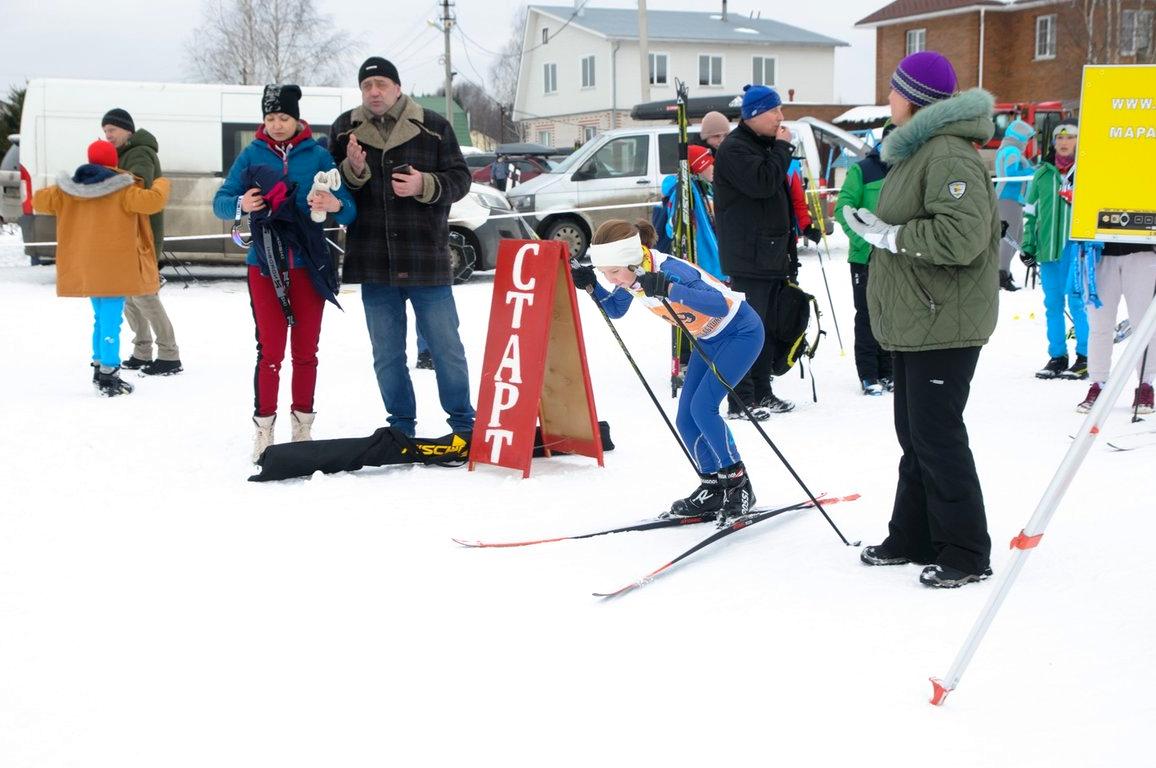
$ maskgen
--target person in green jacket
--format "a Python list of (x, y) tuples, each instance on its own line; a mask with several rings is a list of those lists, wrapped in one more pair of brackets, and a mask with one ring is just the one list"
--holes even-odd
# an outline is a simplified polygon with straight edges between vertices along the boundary
[[(134, 349), (129, 359), (122, 362), (122, 368), (138, 370), (147, 375), (174, 375), (183, 370), (173, 327), (157, 292), (147, 295), (127, 297), (123, 314), (134, 334)], [(156, 139), (147, 130), (137, 130), (131, 115), (125, 109), (113, 108), (103, 116), (101, 125), (107, 140), (117, 148), (119, 167), (140, 178), (146, 190), (151, 188), (153, 181), (162, 175)], [(154, 237), (155, 249), (158, 258), (163, 249), (163, 211), (149, 217)], [(158, 355), (153, 359), (154, 336)]]
[[(863, 394), (877, 396), (893, 389), (891, 353), (880, 346), (871, 331), (867, 300), (868, 268), (871, 246), (850, 228), (843, 215), (843, 208), (876, 210), (878, 200), (889, 166), (880, 159), (878, 146), (872, 148), (865, 158), (850, 168), (842, 184), (835, 206), (835, 217), (849, 238), (848, 259), (850, 266), (855, 311), (854, 342), (855, 363)], [(895, 126), (889, 122), (883, 129), (883, 138), (887, 137)]]
[[(1086, 379), (1088, 375), (1088, 346), (1089, 324), (1082, 298), (1068, 291), (1068, 280), (1075, 263), (1079, 244), (1068, 241), (1071, 218), (1071, 207), (1078, 125), (1075, 119), (1067, 118), (1058, 123), (1053, 131), (1051, 148), (1029, 183), (1024, 208), (1024, 238), (1021, 247), (1021, 259), (1027, 266), (1038, 265), (1044, 296), (1049, 359), (1045, 366), (1035, 374), (1038, 379)], [(1076, 359), (1068, 368), (1067, 328), (1065, 318), (1065, 302), (1074, 325), (1076, 341)]]
[(877, 215), (863, 208), (843, 211), (847, 224), (872, 246), (868, 299), (872, 330), (882, 346), (894, 352), (894, 415), (896, 432), (902, 451), (888, 539), (860, 552), (866, 565), (926, 564), (919, 581), (930, 587), (956, 587), (990, 578), (990, 543), (981, 488), (963, 417), (980, 351), (995, 328), (998, 306), (998, 268), (1000, 227), (995, 195), (986, 167), (975, 149), (993, 136), (993, 96), (979, 88), (956, 94), (957, 79), (950, 61), (935, 51), (923, 51), (903, 58), (891, 79), (890, 108), (896, 130), (884, 141), (881, 158), (892, 166), (878, 202)]

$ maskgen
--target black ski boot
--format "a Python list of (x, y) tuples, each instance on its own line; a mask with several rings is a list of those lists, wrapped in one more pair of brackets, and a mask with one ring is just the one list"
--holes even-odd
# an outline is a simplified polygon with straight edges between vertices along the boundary
[(723, 503), (717, 515), (719, 527), (723, 527), (735, 519), (749, 513), (754, 507), (756, 499), (753, 489), (742, 461), (720, 470), (718, 476), (723, 493)]
[(792, 411), (795, 407), (792, 402), (783, 400), (774, 395), (772, 391), (759, 400), (758, 405), (762, 408), (766, 409), (769, 413), (786, 413)]
[(1083, 380), (1088, 378), (1088, 364), (1086, 356), (1077, 354), (1075, 361), (1070, 368), (1063, 371), (1058, 374), (1059, 378), (1074, 380)]
[(671, 517), (687, 518), (703, 516), (713, 518), (723, 506), (724, 496), (718, 473), (700, 473), (701, 482), (697, 489), (688, 497), (674, 501), (667, 515)]
[(102, 369), (98, 375), (98, 386), (100, 394), (107, 397), (111, 397), (126, 394), (131, 394), (134, 389), (132, 385), (122, 380), (119, 375), (120, 368), (118, 367), (106, 373)]
[(1046, 365), (1035, 374), (1036, 378), (1045, 379), (1053, 379), (1061, 376), (1068, 369), (1068, 357), (1066, 355), (1050, 358)]

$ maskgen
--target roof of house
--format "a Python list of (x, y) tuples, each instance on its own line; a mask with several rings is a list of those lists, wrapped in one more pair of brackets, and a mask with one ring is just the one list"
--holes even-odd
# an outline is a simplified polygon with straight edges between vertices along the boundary
[[(701, 41), (738, 44), (767, 43), (812, 46), (848, 46), (846, 42), (769, 19), (750, 18), (731, 13), (724, 22), (719, 13), (708, 12), (661, 11), (647, 10), (647, 36), (649, 41)], [(530, 9), (559, 19), (573, 27), (584, 29), (611, 39), (637, 40), (639, 35), (637, 10), (632, 9), (602, 8), (585, 7), (578, 16), (572, 6), (551, 6), (531, 5)]]
[(907, 18), (969, 10), (977, 10), (982, 7), (987, 8), (1002, 8), (1008, 4), (1000, 0), (896, 0), (857, 22), (856, 26), (876, 25), (896, 21)]

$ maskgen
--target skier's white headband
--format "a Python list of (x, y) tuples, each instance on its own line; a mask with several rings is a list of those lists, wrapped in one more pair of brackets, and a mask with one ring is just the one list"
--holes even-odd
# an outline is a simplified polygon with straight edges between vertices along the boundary
[(642, 262), (642, 244), (640, 236), (636, 233), (629, 238), (622, 240), (601, 244), (592, 244), (587, 251), (592, 267), (622, 267), (638, 265)]
[(1053, 139), (1061, 137), (1072, 138), (1078, 138), (1078, 127), (1070, 124), (1062, 124), (1056, 126), (1053, 131)]

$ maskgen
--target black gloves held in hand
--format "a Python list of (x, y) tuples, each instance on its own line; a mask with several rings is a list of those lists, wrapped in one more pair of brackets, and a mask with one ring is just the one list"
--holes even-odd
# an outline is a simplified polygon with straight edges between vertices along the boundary
[(660, 271), (644, 273), (638, 277), (638, 283), (646, 296), (664, 298), (669, 296), (669, 291), (670, 281), (665, 274)]
[(807, 240), (816, 245), (819, 244), (822, 238), (822, 233), (816, 226), (809, 226), (803, 230), (803, 235)]
[(597, 283), (597, 279), (592, 265), (572, 267), (571, 271), (574, 284), (577, 290), (587, 290), (593, 288)]

